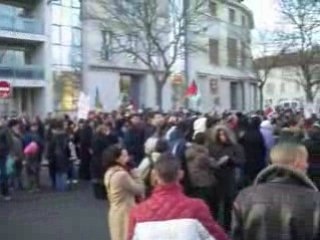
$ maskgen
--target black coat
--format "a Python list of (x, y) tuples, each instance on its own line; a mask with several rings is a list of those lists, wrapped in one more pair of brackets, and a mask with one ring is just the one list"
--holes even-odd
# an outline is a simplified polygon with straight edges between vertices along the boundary
[(223, 144), (216, 143), (209, 146), (209, 150), (210, 156), (217, 160), (217, 161), (221, 158), (225, 156), (230, 157), (227, 163), (216, 170), (216, 174), (218, 181), (219, 192), (221, 196), (225, 196), (231, 198), (235, 196), (237, 189), (237, 174), (236, 170), (241, 168), (245, 161), (245, 160), (242, 146), (233, 143)]
[(123, 138), (124, 144), (125, 146), (128, 151), (129, 155), (132, 156), (133, 160), (135, 164), (139, 164), (142, 160), (144, 157), (144, 151), (145, 137), (145, 133), (143, 128), (129, 128), (125, 134), (124, 135), (124, 140)]
[(316, 240), (320, 239), (319, 229), (320, 209), (320, 194), (315, 186), (308, 177), (304, 174), (286, 167), (273, 165), (269, 167), (259, 174), (253, 186), (241, 191), (234, 204), (232, 234), (234, 240)]
[(93, 154), (91, 168), (91, 174), (93, 179), (97, 179), (102, 180), (104, 175), (103, 162), (103, 152), (110, 146), (118, 143), (118, 139), (116, 135), (112, 134), (107, 135), (99, 133), (93, 136), (92, 147)]
[(254, 180), (256, 176), (260, 171), (266, 167), (266, 153), (267, 151), (265, 146), (264, 139), (259, 129), (252, 128), (254, 129), (248, 129), (240, 140), (239, 142), (243, 147), (246, 161), (244, 165), (244, 174), (252, 181)]
[[(67, 133), (66, 133), (62, 131), (57, 131), (59, 132), (54, 132), (48, 146), (48, 159), (54, 167), (56, 172), (61, 172), (65, 173), (67, 172), (69, 168), (70, 150), (68, 146), (68, 141), (69, 139)], [(57, 148), (61, 148), (61, 153), (57, 154)]]
[(310, 139), (306, 140), (305, 143), (304, 143), (308, 151), (309, 155), (309, 166), (308, 173), (310, 177), (316, 184), (319, 189), (320, 185), (320, 132), (317, 131), (310, 134)]

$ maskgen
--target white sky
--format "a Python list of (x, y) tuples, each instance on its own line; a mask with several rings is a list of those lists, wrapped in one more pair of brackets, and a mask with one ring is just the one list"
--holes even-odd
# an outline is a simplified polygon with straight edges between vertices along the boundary
[(253, 11), (253, 13), (255, 21), (255, 26), (257, 30), (261, 30), (266, 29), (270, 30), (274, 29), (279, 18), (276, 9), (277, 3), (276, 5), (276, 0), (245, 0), (244, 3), (246, 5)]

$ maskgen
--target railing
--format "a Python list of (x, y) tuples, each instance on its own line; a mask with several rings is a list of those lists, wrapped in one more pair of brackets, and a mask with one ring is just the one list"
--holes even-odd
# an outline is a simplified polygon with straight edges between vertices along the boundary
[(0, 14), (0, 29), (5, 30), (17, 32), (29, 33), (36, 34), (42, 34), (44, 33), (43, 28), (43, 24), (39, 21), (35, 19), (18, 17), (12, 17)]
[(31, 65), (14, 66), (10, 65), (4, 65), (0, 64), (0, 78), (8, 78), (21, 79), (40, 80), (44, 80), (44, 70), (42, 67)]

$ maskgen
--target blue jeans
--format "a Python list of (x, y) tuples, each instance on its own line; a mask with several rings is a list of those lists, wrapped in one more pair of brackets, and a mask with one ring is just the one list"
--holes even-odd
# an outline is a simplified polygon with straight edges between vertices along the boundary
[(56, 190), (61, 191), (66, 191), (67, 189), (67, 173), (56, 173), (55, 176), (55, 180)]
[(1, 189), (1, 193), (3, 196), (7, 196), (9, 195), (8, 178), (6, 162), (7, 164), (7, 159), (6, 157), (4, 158), (0, 158), (0, 179)]

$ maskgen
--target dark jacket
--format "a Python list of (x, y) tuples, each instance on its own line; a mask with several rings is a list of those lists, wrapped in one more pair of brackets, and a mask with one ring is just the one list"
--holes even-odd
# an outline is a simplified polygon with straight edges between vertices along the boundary
[(263, 136), (260, 131), (260, 122), (251, 122), (243, 137), (238, 141), (243, 147), (246, 161), (244, 165), (244, 173), (252, 182), (260, 171), (266, 167), (266, 160), (265, 162), (267, 152)]
[(208, 149), (204, 146), (196, 144), (192, 144), (186, 148), (186, 156), (187, 166), (192, 187), (211, 187), (215, 185), (217, 180), (214, 174), (214, 170), (216, 166), (214, 159), (210, 159)]
[(118, 137), (112, 134), (108, 135), (100, 133), (98, 133), (94, 135), (92, 143), (92, 147), (93, 155), (92, 157), (91, 172), (93, 179), (98, 179), (102, 180), (104, 175), (103, 166), (103, 161), (102, 156), (103, 158), (103, 152), (109, 147), (114, 144), (118, 143)]
[(4, 127), (1, 127), (0, 130), (0, 160), (6, 160), (7, 156), (9, 155), (11, 142), (10, 139), (10, 134), (8, 129)]
[[(220, 189), (219, 191), (221, 195), (230, 197), (234, 197), (237, 189), (237, 173), (242, 166), (245, 162), (244, 154), (242, 146), (237, 143), (234, 136), (231, 131), (227, 128), (223, 126), (217, 126), (214, 130), (210, 137), (211, 141), (209, 144), (209, 150), (210, 156), (219, 161), (222, 157), (227, 156), (228, 160), (225, 164), (220, 166), (219, 170), (215, 171), (218, 179), (218, 185)], [(223, 144), (217, 141), (218, 133), (221, 129), (226, 132), (229, 142)]]
[(133, 160), (137, 165), (141, 162), (144, 157), (144, 149), (145, 137), (145, 133), (143, 128), (130, 128), (125, 132), (123, 141), (125, 146), (128, 151), (129, 155), (132, 156)]
[(310, 138), (304, 142), (309, 154), (309, 165), (308, 174), (310, 177), (316, 184), (319, 189), (320, 185), (319, 173), (320, 169), (320, 131), (314, 131), (309, 134)]
[(63, 173), (68, 171), (69, 165), (70, 151), (68, 145), (68, 143), (69, 139), (67, 134), (63, 131), (53, 131), (53, 134), (48, 147), (48, 159), (55, 167), (56, 172)]
[(303, 173), (284, 166), (272, 165), (260, 173), (256, 179), (254, 185), (242, 191), (237, 198), (234, 204), (232, 234), (234, 240), (316, 240), (320, 239), (319, 231), (320, 211), (320, 195), (316, 187), (308, 177)]

